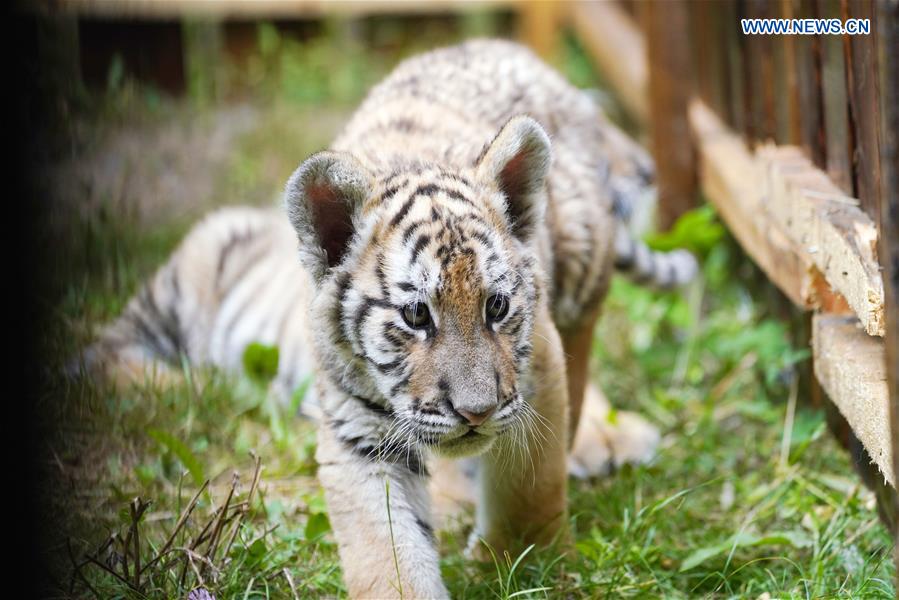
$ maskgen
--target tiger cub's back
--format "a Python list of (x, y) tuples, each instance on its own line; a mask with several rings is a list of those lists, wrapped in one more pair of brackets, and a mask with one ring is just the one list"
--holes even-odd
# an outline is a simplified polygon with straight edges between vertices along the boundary
[(651, 163), (642, 149), (609, 122), (591, 99), (521, 45), (496, 40), (477, 40), (410, 58), (373, 89), (331, 148), (353, 154), (372, 172), (386, 174), (408, 166), (410, 160), (442, 164), (453, 169), (472, 167), (500, 127), (514, 115), (527, 114), (539, 121), (551, 137), (554, 159), (548, 182), (549, 204), (547, 212), (543, 264), (552, 282), (554, 320), (562, 328), (577, 327), (582, 316), (601, 300), (612, 272), (616, 221), (613, 211), (616, 182), (625, 182), (637, 188), (650, 185)]

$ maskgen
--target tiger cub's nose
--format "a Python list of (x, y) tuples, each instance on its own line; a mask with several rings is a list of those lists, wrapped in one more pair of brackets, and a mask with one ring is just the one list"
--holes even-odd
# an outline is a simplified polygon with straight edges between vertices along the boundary
[(462, 409), (457, 409), (457, 412), (467, 421), (470, 426), (475, 427), (479, 426), (484, 422), (495, 412), (496, 406), (493, 406), (482, 412), (477, 413)]

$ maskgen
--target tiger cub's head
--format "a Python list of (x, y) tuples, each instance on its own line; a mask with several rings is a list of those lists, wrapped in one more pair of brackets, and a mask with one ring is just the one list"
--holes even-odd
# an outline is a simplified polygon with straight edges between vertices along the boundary
[(541, 127), (527, 116), (510, 119), (471, 167), (459, 171), (412, 161), (387, 173), (372, 173), (348, 153), (322, 152), (311, 157), (299, 167), (287, 184), (287, 209), (299, 238), (301, 259), (317, 284), (311, 322), (316, 331), (316, 349), (331, 381), (345, 392), (383, 406), (396, 419), (391, 427), (405, 438), (450, 456), (483, 452), (498, 435), (526, 419), (529, 408), (525, 401), (533, 324), (543, 277), (536, 252), (546, 205), (545, 182), (551, 159), (549, 139)]

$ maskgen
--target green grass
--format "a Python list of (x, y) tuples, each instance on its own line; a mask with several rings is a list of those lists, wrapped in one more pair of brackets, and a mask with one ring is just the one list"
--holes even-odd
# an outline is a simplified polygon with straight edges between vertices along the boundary
[[(878, 520), (873, 495), (860, 484), (847, 455), (829, 435), (821, 412), (805, 405), (798, 381), (807, 353), (791, 341), (788, 328), (758, 291), (756, 271), (724, 233), (711, 210), (705, 207), (683, 219), (673, 233), (649, 238), (659, 248), (689, 244), (703, 259), (702, 281), (680, 294), (652, 292), (616, 278), (595, 336), (594, 373), (615, 407), (644, 413), (663, 430), (663, 444), (655, 461), (594, 481), (570, 481), (571, 547), (530, 548), (520, 556), (497, 556), (485, 565), (463, 559), (471, 516), (440, 533), (443, 575), (454, 598), (591, 597), (877, 597), (894, 598), (890, 537)], [(47, 428), (46, 469), (47, 552), (55, 563), (53, 587), (74, 597), (147, 598), (181, 597), (202, 584), (220, 599), (343, 596), (339, 563), (320, 486), (315, 481), (315, 427), (266, 396), (266, 383), (278, 354), (272, 349), (256, 346), (246, 354), (247, 377), (185, 369), (185, 381), (170, 388), (148, 384), (122, 392), (50, 376), (37, 406)], [(370, 58), (351, 48), (342, 59), (321, 40), (303, 61), (272, 29), (265, 29), (255, 92), (264, 110), (259, 122), (234, 147), (231, 161), (216, 177), (215, 203), (267, 202), (301, 158), (324, 145), (347, 110), (337, 105), (350, 105), (393, 59), (374, 57), (360, 84), (357, 76)], [(182, 222), (146, 225), (109, 202), (101, 210), (48, 226), (47, 242), (52, 245), (42, 297), (47, 319), (40, 338), (51, 374), (102, 324), (118, 313), (139, 284), (169, 254), (189, 224)], [(184, 110), (140, 93), (117, 77), (109, 85), (128, 88), (127, 102), (111, 102), (114, 119), (127, 121), (140, 97), (152, 98), (153, 120), (165, 121), (167, 112)], [(584, 84), (593, 81), (576, 47), (568, 46), (564, 67)], [(333, 80), (319, 76), (330, 61), (338, 61), (342, 75)], [(486, 27), (474, 17), (465, 27)], [(259, 465), (259, 486), (252, 486)]]
[[(704, 281), (682, 295), (654, 293), (616, 279), (595, 339), (595, 371), (615, 406), (642, 411), (661, 427), (666, 437), (655, 461), (594, 482), (570, 481), (573, 550), (533, 548), (524, 561), (499, 556), (494, 564), (478, 565), (461, 558), (471, 520), (441, 534), (444, 576), (454, 596), (506, 599), (525, 589), (528, 596), (615, 597), (756, 597), (767, 591), (773, 597), (893, 597), (889, 536), (878, 521), (871, 494), (860, 485), (846, 454), (827, 433), (821, 413), (799, 406), (786, 446), (784, 425), (796, 363), (805, 355), (791, 347), (784, 324), (763, 316), (735, 274), (747, 267), (729, 240), (712, 238), (704, 248)], [(231, 551), (210, 556), (215, 567), (185, 569), (184, 555), (172, 552), (144, 575), (139, 592), (91, 562), (79, 568), (75, 589), (87, 596), (85, 580), (103, 597), (158, 598), (175, 596), (203, 580), (220, 597), (282, 597), (296, 587), (306, 596), (341, 595), (340, 570), (320, 489), (315, 481), (313, 424), (295, 418), (265, 394), (265, 381), (277, 356), (263, 347), (247, 352), (248, 376), (236, 379), (219, 373), (191, 373), (184, 384), (169, 389), (150, 384), (123, 394), (90, 386), (50, 386), (45, 399), (48, 419), (66, 425), (52, 444), (64, 476), (77, 483), (77, 492), (52, 499), (67, 518), (60, 529), (70, 536), (76, 564), (118, 531), (119, 546), (134, 527), (127, 509), (135, 496), (152, 502), (139, 525), (143, 565), (164, 545), (190, 497), (207, 478), (212, 482), (173, 545), (190, 547), (230, 491), (234, 471), (241, 475), (235, 502), (246, 498), (257, 456), (264, 466), (258, 495), (242, 516)], [(65, 317), (57, 335), (68, 336), (67, 320), (104, 319), (119, 310), (131, 289), (169, 249), (176, 236), (93, 224), (91, 244), (108, 251), (69, 275), (81, 290), (60, 304)], [(714, 229), (714, 216), (704, 208), (700, 226)], [(62, 555), (60, 578), (70, 568)]]

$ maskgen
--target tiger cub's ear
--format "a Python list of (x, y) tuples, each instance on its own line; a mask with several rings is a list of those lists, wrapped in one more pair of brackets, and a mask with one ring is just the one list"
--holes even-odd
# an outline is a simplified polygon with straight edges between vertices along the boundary
[(505, 197), (505, 213), (511, 225), (513, 234), (524, 241), (528, 240), (544, 216), (546, 205), (545, 185), (551, 162), (551, 146), (549, 138), (541, 126), (532, 118), (522, 115), (511, 118), (486, 148), (477, 164), (477, 176), (485, 181), (495, 182)]
[(288, 215), (298, 235), (302, 261), (316, 281), (320, 281), (328, 270), (341, 262), (356, 229), (358, 214), (372, 187), (370, 173), (350, 154), (331, 152), (319, 152), (302, 163), (289, 179), (286, 187), (285, 196)]

